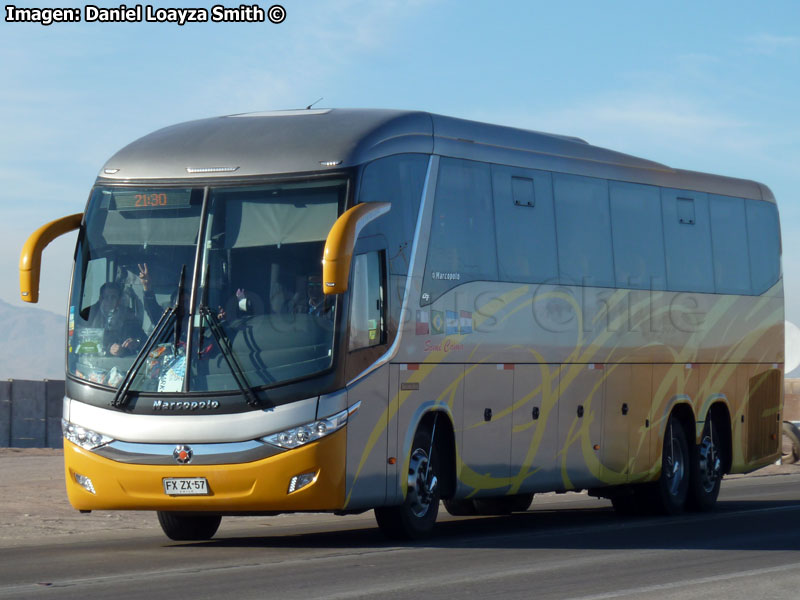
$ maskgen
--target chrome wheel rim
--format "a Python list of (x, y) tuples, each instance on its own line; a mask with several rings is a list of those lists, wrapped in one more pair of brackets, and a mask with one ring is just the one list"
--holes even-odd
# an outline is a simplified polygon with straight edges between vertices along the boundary
[(701, 486), (706, 493), (712, 492), (721, 478), (721, 461), (715, 444), (709, 435), (705, 435), (702, 440), (698, 449), (699, 457), (698, 471), (699, 473)]
[(411, 455), (408, 474), (407, 502), (412, 513), (417, 517), (423, 517), (428, 513), (438, 481), (432, 469), (430, 468), (428, 455), (422, 448), (416, 448)]
[(679, 443), (673, 433), (672, 425), (670, 426), (669, 433), (669, 442), (665, 450), (666, 454), (666, 458), (664, 466), (666, 471), (667, 487), (669, 494), (673, 496), (678, 496), (680, 491), (681, 484), (684, 478), (686, 470), (685, 458), (680, 450)]

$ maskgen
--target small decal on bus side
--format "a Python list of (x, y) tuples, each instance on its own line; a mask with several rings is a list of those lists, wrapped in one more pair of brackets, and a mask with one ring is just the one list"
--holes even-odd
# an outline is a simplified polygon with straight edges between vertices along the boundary
[(431, 274), (431, 278), (435, 280), (460, 281), (462, 275), (458, 272), (443, 272), (433, 271)]

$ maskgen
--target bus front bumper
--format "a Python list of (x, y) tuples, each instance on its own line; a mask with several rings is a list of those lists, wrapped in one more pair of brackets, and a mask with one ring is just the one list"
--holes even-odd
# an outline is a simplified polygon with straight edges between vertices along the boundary
[[(345, 492), (346, 428), (307, 445), (253, 462), (221, 465), (146, 465), (124, 463), (101, 457), (64, 439), (65, 472), (67, 492), (71, 505), (77, 510), (134, 510), (250, 512), (331, 511), (343, 508)], [(171, 478), (205, 478), (209, 492), (205, 495), (167, 495), (164, 480)], [(312, 483), (290, 493), (289, 488), (292, 477), (314, 473)], [(94, 494), (77, 481), (89, 478)]]

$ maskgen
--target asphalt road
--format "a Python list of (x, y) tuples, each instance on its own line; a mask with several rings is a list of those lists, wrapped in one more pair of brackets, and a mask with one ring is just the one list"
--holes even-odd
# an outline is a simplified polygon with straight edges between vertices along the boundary
[(529, 512), (508, 517), (453, 518), (441, 515), (436, 537), (423, 543), (396, 546), (380, 537), (370, 513), (353, 517), (311, 515), (225, 519), (217, 537), (209, 542), (179, 543), (168, 541), (155, 526), (109, 531), (86, 531), (64, 536), (42, 536), (0, 549), (0, 598), (85, 598), (198, 600), (209, 598), (382, 598), (574, 598), (583, 599), (628, 598), (702, 598), (706, 599), (797, 598), (800, 593), (800, 471), (725, 480), (716, 512), (665, 518), (646, 517), (626, 518), (616, 517), (608, 503), (576, 494), (538, 496)]

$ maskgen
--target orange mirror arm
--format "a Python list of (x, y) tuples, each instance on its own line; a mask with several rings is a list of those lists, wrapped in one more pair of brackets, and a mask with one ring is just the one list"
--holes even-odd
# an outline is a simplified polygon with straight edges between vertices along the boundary
[(21, 299), (26, 302), (38, 303), (41, 259), (42, 252), (46, 246), (56, 238), (64, 234), (79, 228), (84, 214), (80, 213), (60, 218), (41, 227), (29, 236), (22, 249), (19, 265)]
[(340, 294), (347, 291), (350, 268), (355, 244), (358, 234), (365, 225), (390, 210), (391, 204), (387, 202), (380, 203), (363, 203), (355, 206), (346, 211), (337, 219), (327, 237), (323, 255), (323, 290), (325, 294)]

